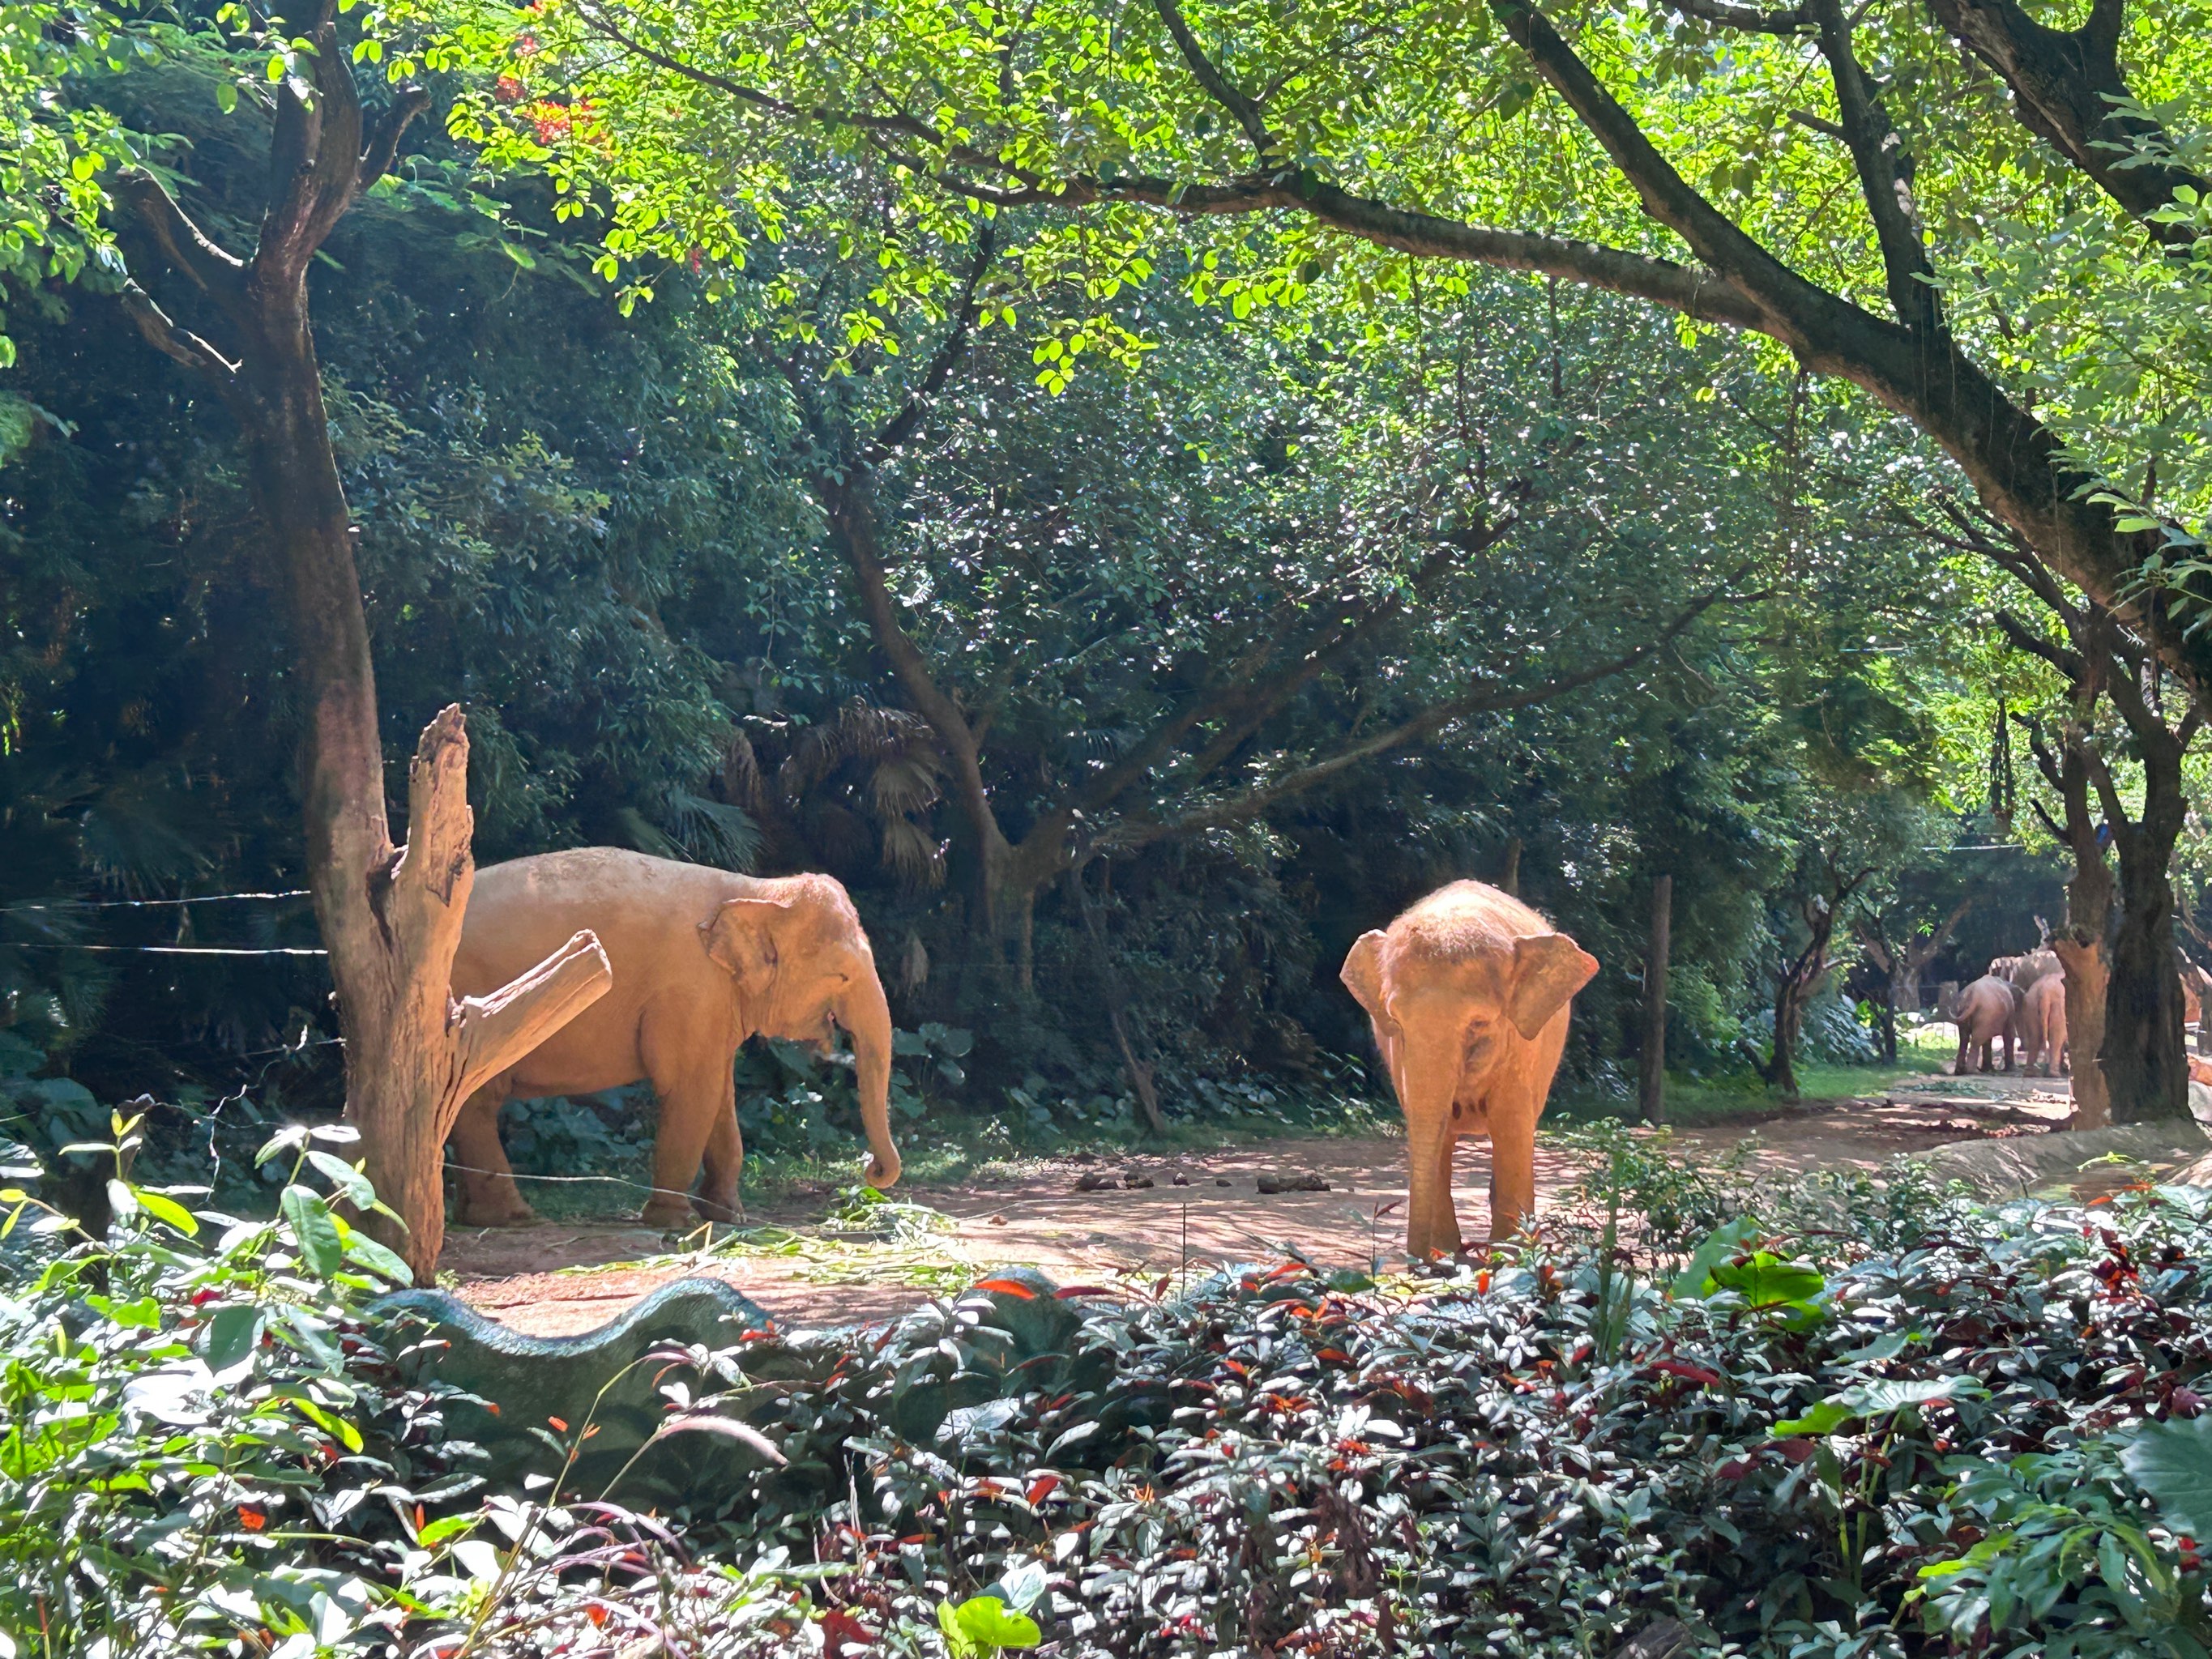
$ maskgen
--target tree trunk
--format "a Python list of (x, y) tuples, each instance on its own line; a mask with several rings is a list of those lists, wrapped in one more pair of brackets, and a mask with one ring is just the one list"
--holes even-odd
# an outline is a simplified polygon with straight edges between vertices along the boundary
[(1780, 1091), (1784, 1100), (1795, 1104), (1800, 1098), (1800, 1088), (1795, 1068), (1795, 1057), (1801, 1035), (1804, 1007), (1810, 999), (1810, 987), (1819, 981), (1817, 973), (1801, 981), (1795, 973), (1786, 973), (1777, 980), (1774, 1047), (1765, 1080)]
[(1502, 854), (1498, 880), (1496, 884), (1500, 890), (1513, 897), (1520, 897), (1520, 868), (1524, 843), (1522, 837), (1516, 836), (1508, 841)]
[(322, 243), (365, 185), (386, 170), (406, 125), (428, 100), (409, 89), (375, 135), (365, 135), (358, 91), (336, 28), (334, 0), (325, 0), (307, 34), (314, 97), (303, 99), (289, 79), (276, 88), (270, 202), (250, 261), (228, 254), (194, 224), (152, 176), (133, 171), (118, 179), (116, 192), (172, 266), (190, 279), (231, 331), (230, 355), (171, 320), (134, 280), (125, 284), (124, 307), (148, 342), (213, 383), (242, 431), (252, 501), (270, 538), (306, 716), (299, 756), (307, 872), (331, 973), (345, 1054), (348, 1121), (360, 1129), (366, 1174), (398, 1222), (372, 1213), (363, 1223), (402, 1255), (419, 1284), (432, 1284), (444, 1226), (441, 1148), (470, 1091), (527, 1052), (606, 990), (611, 976), (604, 952), (587, 932), (492, 997), (453, 1002), (449, 975), (473, 873), (465, 787), (467, 743), (459, 707), (446, 708), (423, 733), (410, 776), (410, 846), (390, 841), (374, 678), (348, 507), (331, 443), (310, 321), (307, 274)]
[(2109, 1092), (2112, 1121), (2122, 1123), (2190, 1119), (2187, 1066), (2180, 982), (2175, 971), (2171, 884), (2162, 871), (2130, 872), (2124, 880), (2122, 921), (2112, 945), (2100, 1060)]
[(1664, 873), (1655, 879), (1652, 894), (1650, 938), (1644, 971), (1643, 1036), (1640, 1060), (1640, 1100), (1643, 1116), (1648, 1123), (1663, 1123), (1668, 995), (1667, 987), (1670, 950), (1672, 875)]

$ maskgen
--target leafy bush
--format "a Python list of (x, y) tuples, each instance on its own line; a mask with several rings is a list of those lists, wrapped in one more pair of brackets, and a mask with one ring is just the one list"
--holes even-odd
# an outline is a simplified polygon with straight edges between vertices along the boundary
[[(1679, 1166), (1647, 1138), (1603, 1124), (1577, 1137), (1581, 1184), (1518, 1253), (1431, 1281), (1322, 1275), (1298, 1261), (1108, 1293), (1009, 1275), (876, 1333), (810, 1339), (728, 1400), (782, 1455), (703, 1513), (656, 1520), (568, 1487), (593, 1423), (548, 1422), (548, 1482), (521, 1492), (482, 1490), (434, 1392), (403, 1387), (363, 1298), (397, 1267), (333, 1203), (366, 1198), (330, 1132), (291, 1131), (270, 1150), (286, 1178), (273, 1221), (192, 1213), (181, 1194), (116, 1182), (114, 1237), (71, 1245), (68, 1224), (13, 1188), (0, 1335), (0, 1627), (15, 1653), (436, 1654), (453, 1659), (665, 1647), (736, 1659), (796, 1651), (1188, 1656), (1235, 1651), (1585, 1656), (1662, 1618), (1681, 1622), (1696, 1651), (1754, 1659), (2212, 1654), (2212, 1583), (2195, 1540), (2212, 1520), (2212, 1194), (2160, 1188), (2090, 1206), (1972, 1207), (1918, 1181), (1838, 1175), (1762, 1188), (1747, 1168)], [(668, 1399), (696, 1426), (705, 1357), (659, 1354)], [(853, 1194), (850, 1225), (898, 1220), (881, 1195)]]
[(1093, 1315), (1075, 1352), (1036, 1371), (1033, 1395), (955, 1413), (933, 1437), (904, 1414), (918, 1394), (988, 1370), (993, 1304), (980, 1296), (916, 1316), (826, 1385), (795, 1388), (780, 1408), (789, 1468), (736, 1500), (739, 1547), (824, 1535), (848, 1572), (820, 1586), (827, 1604), (873, 1628), (928, 1629), (942, 1607), (1032, 1565), (1050, 1573), (1033, 1613), (1061, 1653), (1414, 1650), (1547, 1656), (1586, 1655), (1662, 1616), (1687, 1625), (1698, 1652), (1765, 1656), (2207, 1653), (2207, 1577), (2191, 1537), (2130, 1474), (2121, 1452), (2152, 1422), (2190, 1423), (2212, 1360), (2205, 1194), (2167, 1190), (2090, 1211), (2021, 1205), (1990, 1214), (1851, 1179), (1819, 1182), (1710, 1237), (1542, 1249), (1434, 1287), (1346, 1294), (1295, 1261)]

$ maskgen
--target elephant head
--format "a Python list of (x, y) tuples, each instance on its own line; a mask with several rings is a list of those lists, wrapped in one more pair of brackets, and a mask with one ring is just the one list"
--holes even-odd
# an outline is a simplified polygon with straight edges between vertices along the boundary
[(699, 927), (708, 955), (730, 974), (743, 1030), (826, 1048), (841, 1026), (852, 1038), (863, 1124), (872, 1153), (866, 1179), (879, 1188), (895, 1184), (902, 1167), (889, 1127), (888, 1087), (892, 1049), (892, 1025), (887, 1001), (861, 921), (842, 885), (826, 876), (807, 875), (754, 884), (755, 891), (725, 901)]

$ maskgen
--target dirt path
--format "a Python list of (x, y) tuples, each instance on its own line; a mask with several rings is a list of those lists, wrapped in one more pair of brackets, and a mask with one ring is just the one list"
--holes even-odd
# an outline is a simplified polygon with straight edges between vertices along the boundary
[[(1031, 1263), (1063, 1283), (1100, 1282), (1123, 1272), (1279, 1257), (1289, 1245), (1318, 1264), (1365, 1265), (1377, 1248), (1387, 1259), (1402, 1246), (1403, 1212), (1376, 1214), (1404, 1199), (1404, 1141), (1394, 1135), (1287, 1142), (1172, 1159), (1038, 1161), (1015, 1181), (954, 1188), (901, 1187), (897, 1195), (948, 1217), (947, 1228), (914, 1243), (838, 1244), (807, 1232), (784, 1243), (785, 1255), (746, 1250), (673, 1255), (666, 1237), (621, 1221), (449, 1234), (444, 1264), (465, 1300), (523, 1332), (553, 1335), (591, 1329), (662, 1282), (703, 1273), (737, 1285), (787, 1326), (824, 1325), (892, 1317), (992, 1267)], [(1822, 1102), (1729, 1125), (1677, 1131), (1675, 1146), (1685, 1158), (1723, 1152), (1755, 1134), (1754, 1167), (1784, 1173), (1821, 1167), (1880, 1169), (1898, 1155), (1979, 1135), (2042, 1132), (2065, 1119), (2064, 1083), (1993, 1077), (1921, 1079), (1873, 1098)], [(1462, 1145), (1454, 1188), (1464, 1227), (1479, 1231), (1487, 1214), (1488, 1146)], [(1539, 1208), (1552, 1200), (1573, 1172), (1559, 1152), (1539, 1145)], [(820, 1200), (800, 1197), (755, 1212), (753, 1221), (794, 1227), (820, 1214)], [(1261, 1194), (1261, 1175), (1318, 1175), (1328, 1191)], [(1151, 1187), (1074, 1190), (1083, 1176), (1121, 1177), (1126, 1170), (1151, 1177)]]

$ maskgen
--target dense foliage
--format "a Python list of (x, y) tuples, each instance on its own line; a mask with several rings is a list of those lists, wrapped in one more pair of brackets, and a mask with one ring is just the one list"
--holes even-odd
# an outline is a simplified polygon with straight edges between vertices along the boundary
[[(1023, 983), (980, 912), (978, 847), (946, 744), (890, 672), (825, 513), (823, 467), (921, 392), (951, 323), (885, 305), (804, 215), (740, 276), (674, 270), (627, 315), (590, 271), (599, 228), (557, 219), (536, 183), (489, 184), (434, 137), (341, 227), (318, 281), (319, 337), (367, 586), (388, 733), (405, 733), (455, 695), (470, 711), (481, 859), (599, 842), (759, 869), (828, 868), (859, 896), (902, 1025), (973, 1031), (965, 1085), (938, 1078), (944, 1103), (1128, 1098), (1112, 1011), (1176, 1113), (1218, 1086), (1316, 1090), (1367, 1044), (1334, 971), (1350, 939), (1441, 879), (1505, 869), (1607, 964), (1583, 1000), (1571, 1071), (1609, 1087), (1632, 1046), (1644, 892), (1660, 870), (1676, 878), (1676, 1053), (1703, 1071), (1735, 1067), (1794, 932), (1814, 822), (1856, 790), (1972, 808), (1975, 755), (1947, 750), (1952, 706), (1980, 692), (1952, 667), (1962, 580), (1863, 507), (1869, 475), (1918, 476), (1894, 433), (1712, 339), (1682, 342), (1613, 300), (1490, 280), (1388, 295), (1345, 326), (1275, 309), (1229, 336), (1173, 295), (1132, 287), (1109, 307), (1154, 344), (1140, 373), (1087, 372), (1050, 396), (1024, 336), (1002, 324), (975, 337), (903, 449), (872, 462), (896, 611), (973, 724), (995, 827), (1018, 842), (1252, 649), (1358, 607), (1370, 623), (1237, 741), (1185, 739), (1060, 842), (1082, 872), (1039, 881)], [(315, 943), (303, 899), (88, 908), (187, 892), (284, 893), (298, 885), (287, 668), (226, 418), (124, 329), (98, 284), (27, 290), (9, 317), (27, 418), (0, 465), (8, 612), (0, 965), (15, 1029), (105, 1099), (152, 1093), (157, 1145), (204, 1141), (205, 1124), (331, 1098), (334, 1034), (311, 955), (158, 956), (145, 946), (302, 951)], [(123, 128), (153, 133), (205, 222), (241, 234), (256, 208), (260, 140), (252, 98), (222, 113), (242, 58), (201, 46), (89, 87)], [(987, 291), (1072, 326), (1097, 304), (1054, 285), (1051, 223), (1008, 216)], [(2051, 890), (2032, 874), (1989, 893), (1960, 952), (2016, 948)], [(1640, 650), (1633, 667), (1544, 702), (1450, 714), (1467, 686), (1495, 700)], [(829, 210), (856, 180), (824, 159), (789, 204)], [(1912, 859), (1985, 834), (1954, 815), (1913, 842)], [(1717, 595), (1724, 600), (1654, 652), (1655, 633)], [(795, 293), (822, 313), (811, 338), (793, 334)]]
[[(551, 1421), (542, 1437), (560, 1491), (483, 1491), (468, 1448), (441, 1434), (440, 1396), (398, 1384), (389, 1358), (405, 1334), (363, 1319), (360, 1297), (388, 1267), (316, 1189), (350, 1193), (360, 1177), (303, 1135), (268, 1149), (294, 1173), (276, 1222), (231, 1223), (149, 1188), (120, 1188), (114, 1239), (9, 1261), (0, 1314), (10, 1418), (0, 1449), (0, 1538), (15, 1564), (0, 1621), (19, 1653), (550, 1654), (665, 1636), (722, 1656), (857, 1644), (910, 1653), (1036, 1646), (1067, 1654), (1403, 1651), (1579, 1656), (1671, 1619), (1701, 1651), (1753, 1656), (2206, 1653), (2209, 1580), (2196, 1545), (2212, 1459), (2211, 1210), (2199, 1188), (2135, 1189), (2094, 1206), (1975, 1208), (1914, 1183), (1828, 1178), (1760, 1193), (1730, 1167), (1683, 1168), (1639, 1139), (1605, 1130), (1583, 1138), (1585, 1182), (1561, 1218), (1512, 1261), (1429, 1285), (1281, 1265), (1063, 1292), (1019, 1274), (857, 1337), (745, 1342), (750, 1383), (714, 1397), (710, 1356), (659, 1355), (672, 1423), (727, 1410), (765, 1432), (780, 1459), (689, 1516), (630, 1516), (619, 1491), (567, 1492), (592, 1422)], [(1052, 1348), (1008, 1370), (1007, 1352), (1042, 1329)]]

